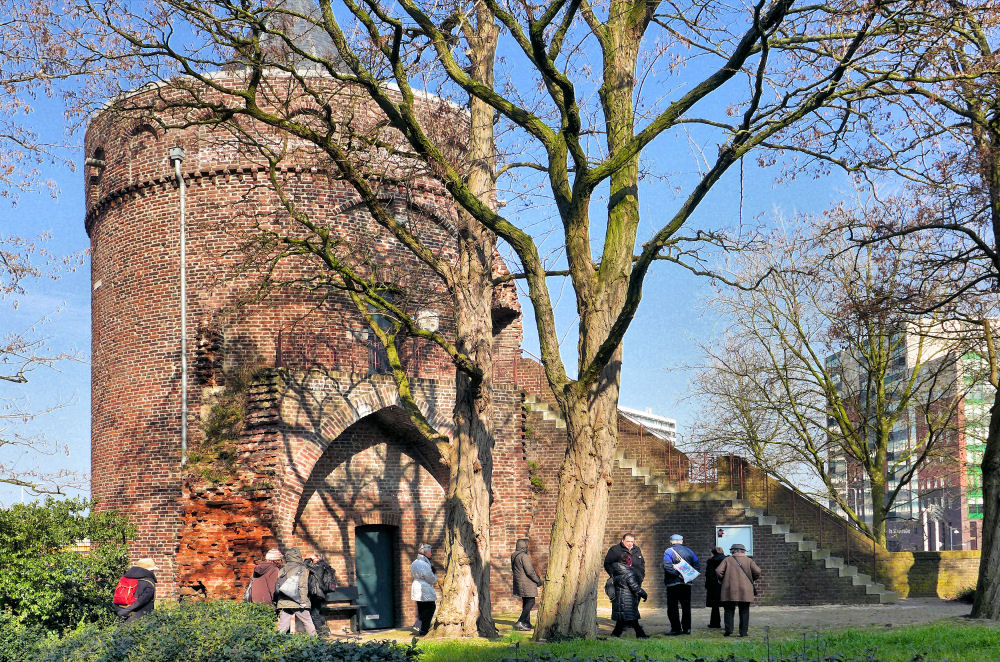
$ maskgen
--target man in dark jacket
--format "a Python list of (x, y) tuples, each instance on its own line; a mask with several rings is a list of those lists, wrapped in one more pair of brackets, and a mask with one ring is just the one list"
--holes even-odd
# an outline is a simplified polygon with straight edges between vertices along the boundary
[(677, 533), (670, 537), (671, 546), (665, 550), (663, 562), (664, 574), (667, 596), (668, 617), (671, 627), (670, 635), (690, 634), (691, 624), (691, 587), (684, 579), (681, 574), (674, 566), (681, 558), (696, 570), (700, 571), (700, 562), (695, 553), (689, 548), (683, 545), (683, 537)]
[(718, 567), (726, 557), (723, 547), (713, 547), (711, 558), (706, 561), (705, 581), (706, 593), (706, 607), (711, 609), (708, 628), (722, 628), (720, 611), (721, 603), (721, 582), (715, 572)]
[(310, 593), (311, 603), (310, 615), (317, 631), (320, 636), (326, 636), (330, 633), (322, 608), (326, 601), (326, 593), (332, 590), (335, 586), (335, 572), (328, 562), (317, 553), (311, 556), (309, 560), (309, 566), (317, 590)]
[(139, 618), (154, 610), (155, 600), (156, 579), (154, 571), (159, 570), (151, 558), (142, 558), (125, 573), (124, 578), (136, 580), (135, 599), (128, 605), (121, 605), (113, 603), (113, 607), (119, 619), (124, 622), (129, 622)]
[(640, 616), (638, 606), (638, 602), (640, 598), (644, 600), (648, 597), (646, 591), (639, 586), (628, 558), (628, 553), (624, 552), (612, 566), (615, 596), (612, 600), (612, 618), (616, 624), (611, 636), (620, 637), (625, 627), (629, 626), (633, 627), (637, 638), (649, 638), (639, 623)]
[(511, 557), (513, 588), (514, 595), (522, 597), (522, 611), (518, 621), (514, 624), (514, 629), (524, 631), (532, 629), (530, 621), (530, 613), (535, 604), (538, 593), (538, 588), (543, 583), (535, 571), (529, 552), (529, 538), (517, 539), (514, 552)]
[(614, 577), (613, 568), (613, 564), (619, 561), (623, 553), (628, 553), (631, 560), (630, 568), (634, 574), (636, 582), (641, 586), (643, 582), (645, 574), (645, 564), (641, 550), (635, 543), (635, 536), (631, 533), (626, 533), (621, 537), (621, 542), (611, 547), (608, 551), (604, 560), (604, 569), (610, 576)]
[(276, 583), (283, 557), (280, 551), (273, 548), (266, 553), (264, 561), (255, 566), (250, 585), (250, 602), (269, 604), (273, 606)]

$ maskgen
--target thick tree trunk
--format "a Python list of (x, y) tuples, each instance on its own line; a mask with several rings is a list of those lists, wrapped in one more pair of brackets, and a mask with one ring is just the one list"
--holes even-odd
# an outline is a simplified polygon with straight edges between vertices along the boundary
[[(432, 628), (436, 636), (479, 636), (493, 638), (498, 635), (492, 616), (490, 588), (490, 507), (492, 502), (493, 396), (492, 390), (493, 370), (492, 279), (495, 236), (467, 213), (460, 211), (458, 226), (458, 260), (450, 287), (456, 313), (456, 344), (458, 349), (472, 358), (483, 373), (478, 383), (466, 374), (456, 370), (455, 428), (452, 448), (446, 504), (445, 572), (441, 582), (442, 600)], [(491, 206), (495, 205), (495, 165), (494, 110), (474, 97), (470, 103), (470, 119), (468, 184), (471, 192)], [(495, 53), (499, 31), (484, 4), (477, 4), (476, 29), (468, 34), (473, 78), (489, 86), (493, 84)]]
[(975, 599), (971, 615), (976, 618), (1000, 620), (1000, 536), (997, 531), (1000, 526), (1000, 390), (997, 390), (992, 408), (987, 440), (982, 463), (983, 507), (981, 559)]
[(618, 361), (606, 371), (603, 378), (581, 397), (569, 397), (566, 408), (569, 443), (560, 471), (559, 488), (544, 587), (541, 597), (535, 633), (536, 641), (556, 637), (594, 637), (597, 631), (596, 604), (599, 577), (602, 570), (603, 548), (608, 510), (610, 472), (617, 441)]
[(456, 401), (454, 411), (455, 430), (453, 434), (445, 508), (445, 570), (441, 581), (442, 599), (436, 614), (433, 632), (435, 636), (496, 637), (497, 633), (491, 611), (490, 582), (490, 507), (492, 499), (492, 455), (493, 439), (491, 431), (493, 414), (492, 380), (492, 331), (489, 296), (487, 291), (478, 297), (469, 297), (460, 304), (457, 313), (459, 349), (469, 354), (484, 372), (483, 382), (477, 386), (467, 374), (456, 370)]

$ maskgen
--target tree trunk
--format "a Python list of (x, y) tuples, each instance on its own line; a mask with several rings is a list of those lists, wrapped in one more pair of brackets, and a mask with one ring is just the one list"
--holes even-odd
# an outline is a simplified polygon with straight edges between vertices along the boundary
[(997, 531), (1000, 526), (1000, 389), (995, 396), (982, 464), (983, 508), (980, 567), (975, 599), (971, 615), (976, 618), (1000, 620), (1000, 536)]
[[(446, 569), (441, 583), (442, 598), (433, 627), (434, 636), (479, 636), (493, 638), (498, 636), (492, 613), (490, 589), (490, 509), (492, 501), (493, 397), (492, 389), (493, 371), (492, 279), (495, 236), (470, 215), (460, 209), (458, 225), (458, 260), (450, 288), (455, 307), (457, 348), (472, 358), (483, 373), (478, 383), (462, 371), (456, 371), (455, 425), (446, 500), (445, 539)], [(470, 121), (468, 185), (471, 192), (491, 206), (495, 206), (495, 173), (496, 151), (492, 108), (476, 97), (470, 100)], [(493, 85), (495, 53), (499, 31), (484, 3), (478, 2), (476, 27), (468, 33), (473, 78), (489, 86)]]
[(594, 637), (597, 631), (596, 606), (599, 575), (603, 567), (603, 547), (607, 518), (611, 466), (618, 439), (617, 412), (619, 364), (616, 360), (603, 374), (601, 379), (586, 393), (568, 398), (566, 407), (569, 444), (560, 471), (559, 488), (544, 587), (541, 598), (535, 632), (536, 641), (556, 637)]
[(491, 433), (493, 414), (492, 379), (492, 326), (490, 312), (491, 297), (488, 290), (461, 298), (456, 313), (458, 349), (467, 353), (484, 372), (482, 383), (477, 384), (465, 373), (456, 370), (456, 401), (454, 411), (455, 428), (451, 444), (452, 450), (449, 465), (449, 479), (445, 507), (445, 572), (441, 581), (442, 597), (433, 628), (434, 636), (495, 637), (497, 633), (492, 617), (490, 590), (490, 509), (492, 498), (492, 449), (494, 441)]
[[(981, 465), (982, 477), (983, 511), (980, 566), (975, 599), (971, 616), (978, 618), (1000, 620), (1000, 533), (1000, 451), (1000, 388), (995, 393), (985, 448)], [(1000, 164), (997, 159), (1000, 154), (1000, 136), (994, 130), (980, 144), (985, 173), (986, 186), (989, 197), (994, 243), (1000, 242)], [(997, 388), (996, 376), (997, 359), (992, 336), (988, 334), (987, 339), (991, 373), (991, 383)], [(995, 277), (1000, 281), (1000, 273), (995, 273)]]

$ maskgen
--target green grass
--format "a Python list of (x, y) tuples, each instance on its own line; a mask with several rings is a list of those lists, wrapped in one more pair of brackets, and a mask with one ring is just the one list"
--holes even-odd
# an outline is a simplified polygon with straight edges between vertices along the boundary
[[(980, 662), (1000, 660), (1000, 628), (980, 623), (952, 620), (927, 625), (836, 630), (812, 636), (770, 637), (770, 660), (847, 660), (910, 661), (920, 654), (925, 661)], [(537, 645), (519, 633), (507, 635), (499, 641), (425, 640), (419, 644), (423, 652), (420, 662), (495, 662), (508, 658), (530, 658), (530, 653), (547, 653), (566, 658), (576, 655), (578, 659), (598, 658), (630, 660), (644, 655), (651, 660), (726, 660), (769, 660), (764, 631), (752, 631), (747, 639), (723, 638), (719, 632), (680, 638), (657, 636), (644, 641), (631, 638), (603, 640), (577, 640)]]

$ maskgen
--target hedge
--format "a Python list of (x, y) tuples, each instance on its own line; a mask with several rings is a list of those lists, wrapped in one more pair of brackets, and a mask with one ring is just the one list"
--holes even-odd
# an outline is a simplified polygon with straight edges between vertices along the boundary
[(388, 642), (329, 642), (315, 637), (279, 634), (275, 629), (274, 610), (264, 605), (229, 602), (208, 602), (158, 610), (134, 622), (120, 626), (82, 625), (58, 638), (53, 635), (47, 637), (27, 628), (11, 629), (0, 637), (0, 662), (20, 662), (27, 660), (47, 662), (278, 662), (413, 662), (417, 656), (417, 649)]

